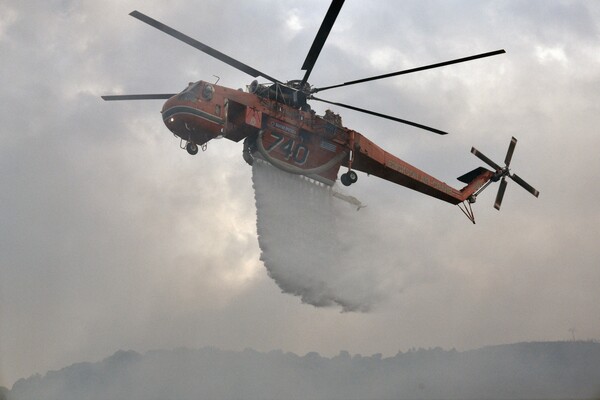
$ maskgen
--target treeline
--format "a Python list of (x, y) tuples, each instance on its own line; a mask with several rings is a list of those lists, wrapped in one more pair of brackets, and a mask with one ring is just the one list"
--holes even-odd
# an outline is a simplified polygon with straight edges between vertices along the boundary
[(581, 399), (600, 398), (600, 344), (593, 342), (537, 342), (495, 346), (462, 352), (440, 349), (413, 349), (388, 358), (378, 354), (367, 357), (352, 355), (345, 351), (330, 359), (313, 352), (303, 356), (279, 351), (264, 353), (248, 349), (241, 352), (224, 351), (212, 348), (153, 351), (142, 355), (132, 351), (119, 351), (101, 362), (75, 364), (63, 369), (17, 381), (5, 395), (8, 400), (79, 399), (97, 400), (208, 399), (419, 399)]

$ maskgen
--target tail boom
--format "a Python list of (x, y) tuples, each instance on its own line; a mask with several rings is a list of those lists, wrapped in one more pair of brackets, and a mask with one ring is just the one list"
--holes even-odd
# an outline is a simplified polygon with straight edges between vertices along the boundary
[(494, 173), (484, 168), (473, 171), (466, 176), (476, 171), (480, 171), (473, 176), (469, 176), (469, 180), (467, 186), (460, 190), (454, 188), (432, 176), (422, 171), (384, 150), (362, 135), (355, 133), (354, 158), (352, 162), (352, 168), (381, 178), (455, 205), (467, 200), (493, 177)]

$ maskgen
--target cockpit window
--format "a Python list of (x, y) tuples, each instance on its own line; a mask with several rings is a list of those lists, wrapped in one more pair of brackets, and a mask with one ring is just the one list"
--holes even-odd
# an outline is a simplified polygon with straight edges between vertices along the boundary
[(201, 81), (197, 81), (199, 82), (191, 82), (185, 90), (180, 93), (179, 97), (181, 100), (190, 101), (195, 101), (200, 97), (201, 85)]

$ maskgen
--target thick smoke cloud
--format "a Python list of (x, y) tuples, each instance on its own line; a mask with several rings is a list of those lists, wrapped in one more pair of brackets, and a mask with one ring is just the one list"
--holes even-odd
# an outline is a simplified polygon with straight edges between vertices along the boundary
[(278, 351), (263, 353), (248, 349), (241, 352), (227, 352), (212, 348), (192, 349), (181, 348), (171, 351), (154, 351), (142, 354), (132, 351), (119, 351), (100, 362), (75, 364), (60, 370), (19, 380), (7, 394), (7, 400), (49, 399), (72, 400), (97, 400), (116, 399), (139, 400), (170, 399), (190, 400), (201, 399), (227, 400), (234, 399), (360, 399), (364, 400), (397, 399), (597, 399), (600, 392), (600, 369), (589, 367), (600, 363), (600, 344), (591, 342), (546, 342), (496, 346), (463, 352), (445, 351), (440, 348), (413, 350), (384, 358), (380, 353), (365, 357), (343, 351), (330, 359), (312, 351), (304, 356)]

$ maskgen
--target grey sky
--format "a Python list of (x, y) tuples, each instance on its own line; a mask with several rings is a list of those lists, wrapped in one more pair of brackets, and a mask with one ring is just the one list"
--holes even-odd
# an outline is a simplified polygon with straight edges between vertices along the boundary
[(573, 327), (579, 339), (600, 338), (599, 197), (600, 33), (600, 4), (596, 1), (347, 1), (311, 76), (311, 84), (321, 86), (504, 48), (505, 55), (323, 93), (322, 97), (424, 123), (451, 132), (444, 137), (341, 109), (345, 125), (361, 132), (401, 158), (459, 188), (457, 177), (481, 164), (469, 151), (472, 145), (501, 163), (512, 135), (519, 140), (511, 168), (542, 192), (538, 200), (510, 181), (500, 214), (492, 208), (496, 187), (486, 190), (475, 204), (477, 225), (471, 225), (457, 208), (363, 174), (347, 192), (369, 205), (363, 212), (372, 223), (349, 232), (369, 252), (376, 248), (371, 268), (389, 284), (389, 295), (368, 313), (340, 313), (339, 308), (315, 308), (280, 290), (259, 260), (251, 170), (241, 158), (241, 145), (224, 141), (210, 143), (207, 151), (192, 158), (176, 147), (180, 144), (161, 123), (159, 102), (105, 103), (98, 96), (113, 93), (173, 92), (183, 89), (189, 81), (220, 79), (219, 84), (241, 88), (253, 79), (151, 28), (126, 14), (137, 9), (279, 79), (295, 79), (328, 6), (329, 1), (104, 1), (0, 1), (0, 130), (0, 385), (11, 386), (15, 379), (80, 361), (101, 359), (119, 349), (145, 350), (159, 348), (215, 346), (226, 349), (256, 348), (331, 355), (340, 352), (393, 355), (402, 348), (436, 346), (466, 348), (517, 341), (567, 339)]

